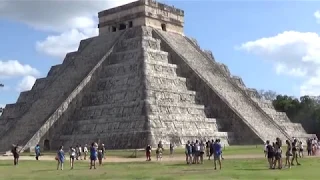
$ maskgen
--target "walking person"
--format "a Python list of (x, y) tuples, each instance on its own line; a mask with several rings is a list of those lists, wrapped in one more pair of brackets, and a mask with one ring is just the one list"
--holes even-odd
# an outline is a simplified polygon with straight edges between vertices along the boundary
[[(274, 148), (275, 157), (273, 169), (277, 168), (276, 167), (276, 165), (278, 169), (282, 169), (282, 160), (281, 162), (282, 156), (282, 150), (280, 145), (278, 141), (275, 143), (275, 150)], [(278, 167), (277, 165), (278, 163)]]
[(76, 155), (76, 151), (75, 148), (71, 147), (70, 147), (69, 151), (70, 159), (70, 168), (73, 169), (74, 165), (74, 160)]
[(82, 150), (83, 150), (81, 145), (79, 145), (78, 148), (79, 152), (78, 150), (78, 157), (81, 161), (82, 159)]
[(158, 162), (160, 160), (161, 162), (162, 158), (163, 148), (161, 147), (160, 146), (159, 144), (158, 147), (156, 150), (156, 158)]
[(18, 150), (18, 145), (12, 145), (12, 150), (11, 151), (13, 155), (14, 159), (14, 166), (17, 166), (19, 161), (19, 154), (20, 152)]
[(221, 158), (222, 150), (221, 145), (218, 141), (217, 139), (213, 146), (214, 148), (214, 168), (216, 171), (217, 162), (218, 160), (220, 171), (222, 167)]
[(38, 143), (35, 147), (35, 150), (36, 160), (39, 160), (40, 152), (40, 147)]
[(63, 150), (63, 146), (60, 146), (59, 151), (57, 153), (56, 160), (58, 161), (57, 165), (57, 169), (58, 171), (60, 167), (61, 170), (63, 170), (63, 166), (65, 158), (65, 155)]
[(170, 143), (169, 148), (170, 146), (170, 157), (174, 156), (173, 155), (174, 147), (173, 143)]
[(204, 143), (203, 142), (202, 140), (200, 143), (200, 162), (202, 165), (204, 161), (203, 160), (205, 148), (206, 147)]
[(105, 151), (104, 144), (102, 144), (98, 149), (98, 156), (99, 166), (103, 165), (102, 164), (102, 160), (104, 159), (104, 155)]
[(186, 162), (187, 164), (191, 164), (192, 162), (192, 147), (189, 140), (188, 142), (187, 140), (187, 145), (186, 143), (185, 148)]
[(96, 168), (97, 152), (97, 145), (94, 141), (91, 145), (90, 150), (90, 168), (91, 170), (93, 166), (95, 170)]
[(292, 156), (292, 151), (291, 142), (290, 144), (289, 140), (286, 140), (287, 149), (286, 150), (286, 159), (285, 166), (288, 166), (288, 168), (292, 168), (291, 167), (290, 157)]
[(307, 155), (310, 156), (312, 155), (312, 141), (313, 140), (309, 139), (307, 141)]
[(299, 144), (299, 157), (302, 158), (303, 158), (304, 155), (303, 150), (304, 152), (304, 147), (302, 141), (300, 141)]
[(151, 153), (152, 149), (150, 145), (148, 144), (145, 150), (146, 152), (146, 161), (151, 161)]
[(209, 154), (210, 156), (210, 142), (209, 139), (206, 143), (206, 155), (210, 160)]
[(269, 140), (266, 141), (267, 146), (266, 149), (267, 153), (267, 157), (269, 165), (269, 169), (273, 169), (273, 164), (274, 150), (272, 145), (271, 145)]
[(85, 161), (88, 154), (88, 148), (86, 143), (83, 149), (84, 153), (84, 159)]
[(291, 161), (291, 166), (294, 166), (294, 159), (296, 161), (297, 165), (301, 165), (298, 161), (297, 145), (297, 139), (294, 139), (293, 143), (292, 141), (292, 153), (293, 155)]

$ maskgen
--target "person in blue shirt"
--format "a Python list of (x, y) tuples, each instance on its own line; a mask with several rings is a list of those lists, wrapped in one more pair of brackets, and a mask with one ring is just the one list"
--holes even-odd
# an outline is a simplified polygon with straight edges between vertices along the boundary
[(63, 165), (65, 158), (64, 151), (63, 150), (63, 146), (60, 146), (59, 151), (57, 153), (57, 157), (56, 158), (58, 162), (57, 169), (58, 170), (59, 170), (59, 166), (62, 171), (63, 169)]
[(39, 160), (40, 152), (40, 147), (38, 143), (35, 147), (35, 150), (36, 160)]
[(91, 145), (90, 150), (90, 168), (91, 170), (93, 165), (94, 169), (96, 169), (97, 151), (97, 143), (93, 142)]
[(221, 169), (221, 156), (222, 152), (221, 143), (220, 145), (219, 140), (216, 140), (213, 146), (214, 150), (213, 152), (214, 154), (214, 167), (215, 167), (214, 169), (216, 170), (216, 162), (218, 161), (220, 169)]

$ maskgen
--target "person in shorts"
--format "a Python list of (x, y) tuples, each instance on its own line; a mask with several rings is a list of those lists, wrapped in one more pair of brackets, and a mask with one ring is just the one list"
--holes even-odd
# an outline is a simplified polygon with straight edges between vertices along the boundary
[(76, 155), (76, 151), (75, 148), (71, 147), (70, 147), (69, 151), (70, 159), (70, 166), (72, 170), (74, 167), (74, 160)]
[(185, 147), (186, 161), (187, 164), (191, 164), (192, 162), (192, 147), (190, 143), (190, 141), (188, 141)]
[(293, 139), (295, 140), (292, 142), (292, 153), (293, 155), (291, 161), (291, 166), (294, 166), (294, 159), (296, 161), (297, 165), (301, 165), (298, 161), (298, 155), (297, 150), (298, 152), (297, 144), (298, 146), (297, 141), (297, 139)]
[(12, 145), (11, 153), (13, 154), (14, 160), (14, 166), (17, 166), (19, 162), (19, 154), (18, 145)]
[(269, 140), (266, 141), (267, 147), (267, 157), (269, 165), (269, 169), (272, 169), (273, 167), (274, 150), (273, 146), (271, 145)]
[(286, 140), (287, 149), (286, 150), (286, 159), (285, 166), (288, 166), (288, 168), (292, 168), (291, 167), (290, 157), (292, 156), (292, 148), (291, 144), (289, 140)]
[(59, 170), (59, 167), (62, 171), (63, 170), (63, 166), (65, 158), (65, 155), (63, 150), (63, 146), (60, 146), (59, 151), (58, 150), (56, 158), (58, 162), (57, 166), (57, 170)]
[(96, 168), (97, 152), (97, 143), (93, 142), (91, 145), (90, 150), (90, 168), (91, 170), (93, 166), (95, 170)]
[(204, 152), (206, 148), (206, 146), (203, 142), (202, 140), (200, 143), (200, 163), (203, 164), (204, 160), (203, 162), (204, 153), (206, 152)]
[(275, 169), (278, 164), (278, 169), (282, 169), (282, 160), (281, 162), (282, 156), (282, 150), (278, 141), (275, 143), (274, 152), (274, 162), (273, 169)]
[(299, 158), (302, 158), (304, 155), (303, 151), (304, 153), (304, 147), (302, 141), (300, 141), (299, 144)]
[(156, 150), (156, 157), (157, 161), (161, 161), (162, 159), (163, 148), (162, 148), (159, 144)]

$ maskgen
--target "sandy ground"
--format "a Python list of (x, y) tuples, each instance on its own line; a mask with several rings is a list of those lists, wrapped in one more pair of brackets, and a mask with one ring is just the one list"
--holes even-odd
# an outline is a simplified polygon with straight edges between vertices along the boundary
[[(128, 158), (113, 156), (107, 156), (104, 162), (141, 162), (147, 160), (143, 157), (142, 159), (141, 157), (137, 158)], [(248, 154), (250, 155), (225, 155), (224, 158), (227, 159), (249, 159), (264, 158), (264, 156), (263, 154), (259, 155), (252, 155)], [(185, 159), (185, 157), (180, 155), (171, 157), (164, 156), (162, 160), (163, 161), (167, 162), (174, 161), (184, 161)], [(54, 156), (41, 156), (39, 159), (39, 160), (54, 161)], [(35, 160), (35, 157), (31, 156), (20, 156), (19, 160)], [(11, 156), (0, 156), (0, 160), (11, 160), (14, 158)], [(156, 158), (154, 157), (153, 157), (154, 159)]]

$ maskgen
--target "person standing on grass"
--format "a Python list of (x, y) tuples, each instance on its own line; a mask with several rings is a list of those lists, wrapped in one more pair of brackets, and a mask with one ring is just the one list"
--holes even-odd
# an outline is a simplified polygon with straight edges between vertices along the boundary
[(278, 169), (282, 169), (282, 160), (281, 162), (282, 156), (282, 150), (278, 141), (275, 143), (274, 154), (275, 152), (275, 157), (273, 169), (275, 169), (277, 164), (278, 164)]
[(88, 148), (86, 143), (83, 149), (84, 153), (84, 159), (85, 161), (88, 154)]
[(285, 166), (288, 166), (288, 168), (292, 168), (291, 167), (290, 157), (292, 156), (292, 151), (291, 142), (290, 144), (289, 140), (286, 140), (287, 147), (286, 154), (286, 159)]
[(203, 142), (202, 140), (200, 143), (200, 162), (202, 165), (204, 161), (203, 160), (205, 148), (206, 147), (204, 143)]
[(221, 166), (221, 158), (222, 150), (221, 145), (218, 141), (217, 139), (216, 142), (215, 141), (213, 148), (214, 146), (214, 166), (215, 168), (214, 168), (216, 171), (216, 166), (217, 162), (218, 161), (220, 169), (220, 171), (222, 167)]
[(214, 140), (212, 140), (210, 144), (210, 148), (209, 161), (212, 155), (213, 157), (214, 151)]
[(297, 145), (297, 139), (294, 139), (293, 143), (292, 141), (292, 153), (293, 155), (291, 161), (291, 166), (294, 166), (294, 159), (296, 161), (297, 165), (301, 165), (298, 161)]
[(14, 160), (14, 166), (17, 166), (19, 161), (19, 156), (18, 145), (12, 145), (12, 148), (11, 153), (13, 154)]
[(185, 147), (186, 161), (187, 164), (191, 164), (192, 162), (192, 147), (189, 140), (188, 142), (187, 140), (187, 143)]
[(273, 168), (273, 164), (274, 150), (272, 145), (271, 145), (269, 140), (266, 141), (267, 147), (267, 156), (269, 165), (269, 169), (272, 169)]
[(308, 157), (309, 156), (313, 155), (312, 154), (312, 143), (311, 139), (308, 139), (307, 144)]
[(91, 145), (90, 150), (90, 168), (91, 170), (93, 166), (95, 170), (96, 169), (96, 165), (97, 153), (97, 145), (94, 141)]
[(304, 149), (302, 141), (300, 141), (299, 144), (299, 158), (301, 158), (305, 155), (303, 153)]
[(157, 161), (161, 160), (160, 161), (162, 160), (162, 155), (163, 149), (159, 144), (158, 147), (156, 150), (156, 157)]
[(170, 155), (172, 158), (173, 155), (174, 147), (173, 143), (170, 143), (169, 147), (170, 145)]
[(82, 159), (82, 146), (80, 144), (78, 148), (79, 149), (78, 156), (80, 159), (81, 161)]
[(60, 146), (59, 151), (57, 153), (57, 157), (56, 158), (58, 162), (57, 166), (57, 170), (59, 170), (59, 167), (62, 171), (63, 170), (63, 166), (65, 158), (65, 155), (63, 150), (63, 146)]
[(210, 154), (210, 142), (209, 139), (206, 143), (206, 155), (209, 159), (210, 160), (209, 154), (210, 156), (209, 152)]
[(99, 166), (103, 165), (102, 164), (103, 159), (105, 159), (105, 148), (103, 143), (98, 149), (98, 154)]
[(76, 154), (76, 150), (72, 147), (71, 146), (69, 150), (70, 160), (70, 166), (72, 170), (74, 166), (74, 161)]
[(39, 160), (40, 152), (40, 147), (38, 143), (35, 147), (35, 150), (36, 160)]
[(151, 161), (151, 151), (152, 149), (150, 145), (148, 144), (145, 150), (146, 152), (146, 161)]

